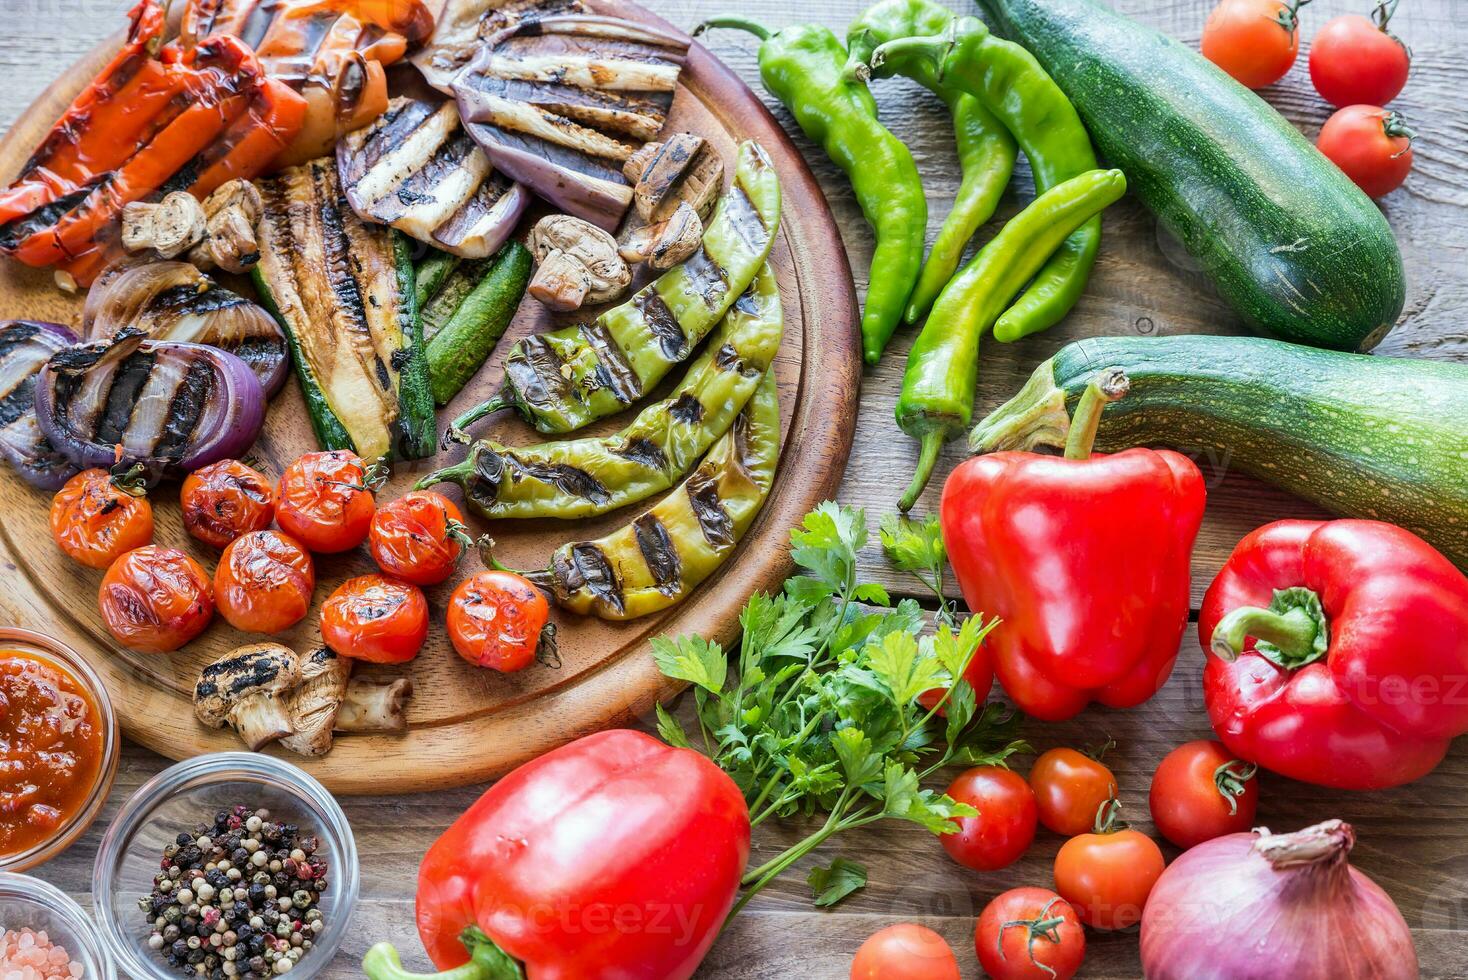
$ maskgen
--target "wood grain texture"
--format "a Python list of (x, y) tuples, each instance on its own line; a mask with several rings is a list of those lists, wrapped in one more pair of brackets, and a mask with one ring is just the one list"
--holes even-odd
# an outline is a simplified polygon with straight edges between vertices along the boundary
[[(824, 856), (843, 854), (869, 864), (872, 884), (834, 912), (817, 912), (809, 905), (802, 864), (753, 903), (712, 951), (699, 980), (840, 980), (848, 975), (851, 954), (869, 933), (899, 920), (919, 920), (936, 927), (955, 946), (966, 978), (980, 976), (971, 950), (973, 918), (991, 896), (1017, 884), (1047, 885), (1058, 839), (1042, 831), (1034, 850), (1015, 868), (981, 876), (956, 867), (933, 841), (912, 827), (877, 825), (840, 839)], [(1468, 355), (1468, 116), (1460, 97), (1467, 29), (1455, 0), (1412, 0), (1393, 23), (1415, 53), (1412, 81), (1395, 105), (1422, 129), (1413, 176), (1382, 204), (1399, 238), (1409, 278), (1407, 312), (1380, 352), (1396, 355), (1465, 359)], [(1336, 815), (1359, 829), (1356, 863), (1388, 889), (1412, 926), (1426, 977), (1468, 978), (1468, 741), (1462, 741), (1435, 772), (1415, 785), (1383, 793), (1349, 795), (1265, 775), (1260, 822), (1280, 831)], [(1107, 333), (1240, 332), (1238, 322), (1138, 205), (1128, 199), (1106, 213), (1104, 249), (1087, 295), (1065, 324), (1013, 346), (989, 342), (982, 358), (977, 410), (985, 411), (1008, 397), (1031, 368), (1066, 340)], [(360, 934), (336, 962), (333, 977), (357, 976), (355, 957), (376, 938), (394, 939), (414, 968), (426, 965), (409, 920), (418, 858), (482, 786), (406, 797), (360, 797), (344, 801), (366, 860)], [(1202, 653), (1191, 635), (1170, 683), (1152, 701), (1127, 713), (1094, 709), (1064, 726), (1030, 726), (1036, 748), (1093, 742), (1108, 733), (1120, 743), (1113, 758), (1130, 818), (1148, 830), (1145, 800), (1152, 769), (1171, 746), (1209, 733), (1198, 682)], [(124, 4), (99, 0), (7, 0), (7, 32), (0, 40), (0, 125), (8, 125), (54, 76), (115, 24)], [(838, 498), (886, 514), (906, 480), (917, 453), (891, 418), (910, 332), (902, 332), (881, 366), (866, 373), (855, 444)], [(1198, 595), (1241, 532), (1276, 517), (1312, 514), (1311, 508), (1229, 469), (1226, 460), (1204, 461), (1211, 497), (1194, 570)], [(938, 101), (906, 81), (893, 81), (877, 89), (885, 120), (911, 146), (924, 174), (934, 233), (958, 183), (948, 122)], [(810, 0), (798, 8), (773, 0), (649, 0), (649, 5), (686, 29), (707, 15), (738, 10), (780, 26), (799, 15), (839, 30), (864, 7), (863, 0)], [(39, 873), (85, 901), (99, 830), (129, 792), (167, 763), (144, 749), (129, 747), (109, 809), (83, 840)], [(862, 291), (871, 240), (847, 184), (794, 128), (790, 116), (764, 97), (813, 168), (841, 230)], [(1114, 0), (1124, 11), (1195, 44), (1210, 0)], [(1084, 977), (1130, 980), (1139, 976), (1135, 934), (1091, 935)], [(1311, 137), (1329, 113), (1310, 86), (1302, 63), (1266, 96)], [(712, 50), (753, 86), (758, 84), (752, 39), (722, 32), (705, 38)], [(1353, 0), (1316, 0), (1303, 12), (1305, 40), (1329, 16), (1370, 6)], [(905, 595), (911, 585), (871, 548), (862, 571)], [(799, 827), (771, 828), (756, 837), (757, 854), (771, 855), (800, 834)], [(1023, 160), (997, 219), (1013, 214), (1030, 196)], [(956, 445), (943, 460), (946, 468), (960, 458)], [(972, 12), (971, 0), (954, 0), (955, 9)]]

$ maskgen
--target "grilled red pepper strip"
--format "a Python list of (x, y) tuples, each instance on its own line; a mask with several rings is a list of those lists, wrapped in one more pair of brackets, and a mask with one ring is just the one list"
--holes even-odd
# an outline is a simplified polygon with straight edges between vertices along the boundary
[(196, 197), (202, 199), (230, 180), (251, 178), (265, 172), (300, 130), (306, 114), (306, 101), (285, 83), (269, 77), (255, 92), (247, 112), (234, 120), (223, 135), (201, 153), (194, 165), (186, 166), (182, 172), (198, 175), (186, 188)]
[(1199, 617), (1200, 639), (1210, 652), (1204, 674), (1204, 696), (1214, 728), (1230, 752), (1295, 779), (1343, 789), (1379, 789), (1415, 780), (1435, 768), (1453, 739), (1468, 727), (1468, 577), (1417, 535), (1390, 524), (1367, 520), (1289, 521), (1268, 524), (1242, 539), (1209, 589)]
[(1094, 700), (1113, 707), (1129, 707), (1150, 698), (1169, 676), (1189, 614), (1189, 558), (1204, 510), (1205, 490), (1201, 473), (1188, 458), (1168, 450), (1133, 449), (1110, 455), (1089, 455), (1102, 405), (1126, 392), (1126, 375), (1114, 368), (1093, 381), (1076, 409), (1064, 458), (1025, 452), (999, 452), (966, 460), (952, 473), (944, 487), (941, 506), (942, 536), (968, 607), (999, 617), (1004, 625), (987, 640), (1000, 682), (1021, 711), (1047, 721), (1070, 718)]

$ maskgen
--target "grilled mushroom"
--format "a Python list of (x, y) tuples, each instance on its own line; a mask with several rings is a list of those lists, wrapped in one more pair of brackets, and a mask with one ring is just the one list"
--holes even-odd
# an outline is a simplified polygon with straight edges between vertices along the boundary
[(294, 730), (288, 707), (288, 694), (301, 680), (300, 665), (295, 653), (283, 645), (266, 642), (241, 647), (203, 669), (194, 692), (195, 714), (201, 722), (214, 728), (234, 727), (248, 748), (254, 751), (275, 740), (292, 734)]
[(319, 757), (329, 752), (332, 746), (332, 734), (337, 722), (339, 709), (346, 696), (352, 664), (326, 647), (321, 647), (301, 658), (300, 683), (290, 694), (288, 705), (294, 733), (280, 740), (283, 747), (306, 757)]
[(688, 259), (701, 245), (704, 228), (699, 216), (689, 204), (680, 202), (670, 217), (656, 223), (632, 230), (625, 237), (619, 248), (619, 255), (629, 263), (647, 262), (654, 269), (665, 270)]
[(206, 271), (217, 267), (236, 274), (246, 273), (259, 259), (259, 249), (255, 230), (263, 209), (261, 196), (253, 184), (246, 180), (232, 180), (217, 188), (202, 204), (207, 223), (204, 237), (189, 251), (188, 260), (198, 268)]
[(604, 302), (616, 298), (632, 282), (630, 269), (619, 254), (616, 240), (604, 230), (584, 220), (567, 215), (550, 215), (537, 222), (529, 236), (529, 247), (539, 267), (528, 288), (531, 295), (550, 309), (565, 311), (579, 309), (583, 304)]
[(131, 253), (152, 249), (165, 259), (174, 258), (193, 246), (203, 238), (207, 229), (207, 215), (202, 205), (187, 191), (174, 191), (156, 203), (138, 201), (127, 204), (123, 211), (121, 236), (124, 248)]
[(344, 734), (404, 734), (407, 730), (406, 707), (414, 692), (413, 682), (405, 677), (384, 682), (363, 678), (353, 678), (348, 685), (345, 697), (337, 713), (335, 731)]

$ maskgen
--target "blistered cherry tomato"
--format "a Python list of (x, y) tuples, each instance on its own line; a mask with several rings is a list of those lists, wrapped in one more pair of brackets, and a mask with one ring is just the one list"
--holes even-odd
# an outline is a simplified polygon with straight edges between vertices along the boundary
[(276, 499), (276, 521), (281, 528), (315, 553), (334, 553), (351, 550), (367, 538), (375, 509), (374, 476), (356, 454), (345, 450), (310, 452), (296, 460), (281, 477)]
[(154, 530), (154, 523), (150, 502), (123, 478), (113, 478), (106, 469), (94, 468), (75, 474), (54, 496), (50, 510), (49, 521), (54, 540), (68, 556), (88, 567), (106, 569), (122, 554), (151, 543)]
[(269, 480), (260, 472), (237, 460), (225, 459), (208, 465), (189, 474), (183, 481), (180, 494), (184, 529), (194, 538), (221, 549), (244, 534), (268, 528), (274, 515), (275, 492)]
[(1029, 776), (1029, 783), (1035, 794), (1039, 822), (1052, 832), (1066, 836), (1074, 836), (1092, 829), (1101, 806), (1116, 795), (1117, 783), (1114, 775), (1108, 767), (1096, 759), (1070, 748), (1056, 748), (1043, 753), (1034, 763)]
[(1149, 894), (1165, 867), (1165, 860), (1159, 847), (1151, 838), (1118, 822), (1114, 801), (1107, 816), (1098, 821), (1099, 832), (1082, 834), (1066, 841), (1057, 854), (1054, 866), (1056, 891), (1072, 905), (1083, 922), (1097, 929), (1109, 930), (1126, 928), (1139, 922)]
[(978, 920), (975, 932), (975, 945), (977, 957), (987, 976), (997, 980), (1070, 980), (1079, 969), (1085, 956), (1085, 934), (1075, 911), (1069, 903), (1052, 891), (1036, 887), (1018, 887), (1000, 894), (985, 907)]
[(1035, 795), (1023, 777), (1002, 766), (979, 766), (964, 772), (947, 788), (947, 796), (978, 809), (979, 816), (958, 818), (959, 831), (941, 835), (939, 840), (946, 851), (958, 863), (975, 870), (986, 871), (1007, 867), (1021, 857), (1033, 841), (1036, 832), (1037, 814)]
[(341, 585), (324, 603), (321, 615), (321, 632), (326, 645), (340, 655), (376, 663), (401, 663), (415, 658), (426, 639), (428, 631), (428, 609), (425, 597), (417, 586), (378, 575), (367, 575), (350, 579)]
[(300, 622), (309, 612), (315, 585), (314, 563), (310, 555), (299, 542), (279, 531), (266, 530), (247, 533), (229, 544), (221, 556), (214, 579), (216, 601), (221, 614), (234, 628), (247, 632), (278, 633)]
[(208, 576), (199, 564), (181, 551), (149, 544), (122, 555), (106, 571), (99, 590), (100, 612), (105, 625), (121, 645), (135, 650), (162, 652), (176, 650), (200, 634), (209, 624), (214, 612), (213, 590)]
[(924, 926), (908, 923), (902, 923), (882, 929), (867, 939), (855, 955), (850, 972), (851, 980), (959, 980), (960, 974), (956, 957), (951, 948), (939, 934)]
[(1388, 22), (1398, 0), (1380, 3), (1371, 17), (1358, 14), (1345, 14), (1330, 19), (1316, 32), (1310, 47), (1309, 68), (1312, 81), (1318, 93), (1337, 108), (1356, 104), (1385, 105), (1401, 92), (1407, 81), (1410, 68), (1410, 52), (1400, 40), (1388, 31)]
[(1149, 800), (1153, 820), (1159, 832), (1174, 844), (1185, 849), (1226, 834), (1249, 831), (1254, 825), (1258, 799), (1257, 767), (1237, 758), (1219, 741), (1199, 740), (1183, 744), (1168, 754), (1157, 767), (1151, 785)]
[(1340, 110), (1331, 116), (1323, 126), (1317, 139), (1317, 147), (1370, 197), (1380, 198), (1400, 186), (1410, 172), (1413, 160), (1412, 141), (1415, 135), (1398, 113), (1369, 105), (1353, 105)]
[(409, 492), (378, 509), (371, 521), (369, 539), (370, 551), (379, 568), (387, 575), (423, 586), (441, 583), (451, 576), (469, 538), (466, 533), (461, 512), (454, 503), (439, 493), (425, 490)]
[(547, 630), (549, 611), (546, 597), (528, 581), (517, 574), (500, 570), (486, 570), (471, 576), (455, 589), (450, 599), (447, 614), (447, 628), (452, 644), (461, 657), (473, 664), (506, 673), (526, 669), (535, 659), (541, 642), (553, 642)]
[(1299, 42), (1298, 9), (1305, 0), (1221, 0), (1208, 17), (1202, 33), (1201, 50), (1204, 56), (1246, 87), (1259, 88), (1275, 83), (1287, 73), (1297, 58)]

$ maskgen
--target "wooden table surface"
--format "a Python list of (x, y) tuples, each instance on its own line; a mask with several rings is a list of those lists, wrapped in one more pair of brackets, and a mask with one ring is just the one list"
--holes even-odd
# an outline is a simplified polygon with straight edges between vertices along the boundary
[[(913, 826), (878, 825), (839, 838), (818, 854), (860, 858), (871, 870), (870, 885), (831, 913), (811, 908), (803, 864), (765, 891), (720, 939), (699, 976), (708, 980), (824, 980), (846, 976), (852, 952), (875, 929), (902, 920), (922, 921), (944, 933), (959, 954), (965, 977), (980, 975), (972, 950), (973, 919), (992, 896), (1018, 884), (1049, 885), (1058, 838), (1043, 831), (1022, 863), (1001, 872), (977, 875), (950, 862), (935, 841)], [(1416, 55), (1409, 88), (1394, 104), (1421, 133), (1413, 176), (1382, 204), (1400, 240), (1410, 281), (1402, 322), (1378, 350), (1384, 354), (1468, 360), (1468, 112), (1460, 97), (1468, 29), (1454, 0), (1408, 0), (1393, 24)], [(1433, 773), (1412, 786), (1377, 794), (1346, 794), (1264, 775), (1260, 823), (1286, 831), (1329, 817), (1345, 818), (1358, 829), (1355, 863), (1387, 888), (1412, 926), (1425, 976), (1468, 978), (1468, 738)], [(1106, 212), (1104, 247), (1087, 295), (1063, 325), (1013, 346), (988, 342), (983, 355), (978, 407), (980, 414), (1009, 396), (1032, 368), (1064, 341), (1090, 335), (1240, 332), (1237, 320), (1141, 206), (1129, 199)], [(417, 864), (426, 847), (483, 789), (475, 787), (429, 795), (344, 799), (364, 860), (359, 924), (334, 965), (333, 976), (353, 976), (362, 951), (380, 938), (396, 941), (412, 968), (426, 965), (410, 921)], [(1029, 725), (1026, 734), (1039, 747), (1089, 744), (1109, 735), (1119, 743), (1111, 757), (1133, 825), (1148, 831), (1146, 792), (1155, 763), (1176, 743), (1210, 734), (1201, 696), (1202, 651), (1189, 633), (1171, 681), (1150, 703), (1125, 713), (1095, 709), (1064, 725)], [(6, 126), (57, 73), (123, 20), (122, 0), (5, 0), (0, 45), (0, 126)], [(890, 511), (915, 459), (913, 444), (897, 430), (891, 416), (910, 332), (866, 378), (856, 441), (840, 497), (879, 516)], [(1195, 558), (1194, 591), (1198, 597), (1240, 534), (1277, 517), (1312, 515), (1312, 508), (1230, 470), (1226, 456), (1199, 461), (1209, 479), (1209, 512)], [(924, 177), (936, 230), (958, 179), (947, 118), (936, 99), (902, 81), (883, 83), (876, 93), (890, 128), (912, 147)], [(76, 845), (36, 873), (86, 902), (93, 857), (105, 823), (136, 786), (167, 765), (162, 758), (129, 746), (106, 814)], [(847, 184), (797, 132), (843, 231), (862, 290), (871, 240)], [(1177, 37), (1196, 44), (1209, 0), (1118, 0), (1124, 9)], [(1264, 94), (1312, 138), (1328, 113), (1309, 85), (1303, 54), (1291, 76)], [(1091, 935), (1084, 977), (1126, 978), (1140, 976), (1135, 932)], [(758, 88), (752, 38), (724, 31), (707, 39), (715, 51)], [(649, 5), (686, 28), (708, 15), (735, 9), (729, 0), (649, 0)], [(800, 13), (839, 30), (864, 7), (864, 0), (807, 0)], [(1303, 12), (1305, 43), (1328, 15), (1369, 8), (1369, 0), (1317, 0)], [(785, 0), (743, 0), (737, 9), (780, 26), (793, 12)], [(862, 571), (905, 595), (914, 589), (873, 550)], [(754, 864), (802, 834), (797, 826), (758, 834)], [(1022, 160), (999, 217), (1008, 217), (1028, 199), (1028, 174)], [(960, 456), (954, 443), (920, 508), (931, 509), (943, 474)], [(774, 107), (780, 120), (793, 131), (789, 115)]]

